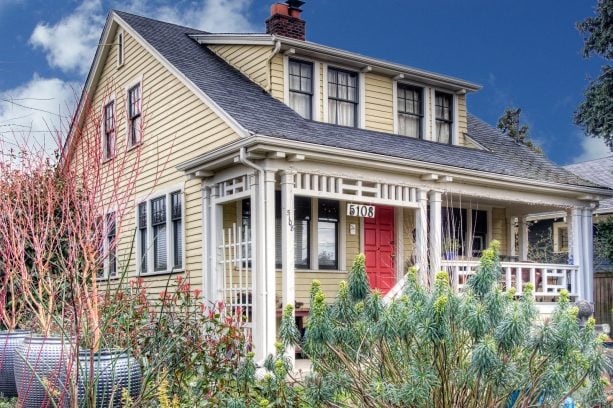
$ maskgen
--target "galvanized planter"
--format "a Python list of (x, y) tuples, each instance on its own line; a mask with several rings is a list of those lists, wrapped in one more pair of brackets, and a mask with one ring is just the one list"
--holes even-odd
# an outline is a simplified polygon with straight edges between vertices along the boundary
[(73, 354), (68, 340), (64, 338), (46, 337), (26, 337), (16, 350), (14, 366), (15, 380), (17, 385), (18, 399), (18, 406), (26, 408), (68, 407), (70, 400), (68, 381), (70, 377), (69, 371), (73, 365)]
[[(85, 401), (88, 397), (88, 390), (94, 389), (96, 397), (95, 408), (122, 407), (122, 394), (127, 390), (131, 398), (136, 398), (139, 394), (142, 381), (142, 374), (138, 362), (126, 352), (115, 350), (102, 350), (91, 355), (90, 351), (84, 350), (79, 353), (78, 388), (78, 396), (79, 406), (91, 406)], [(93, 375), (90, 376), (93, 358)]]
[(7, 397), (17, 397), (17, 391), (14, 373), (14, 367), (15, 351), (18, 345), (21, 344), (24, 338), (29, 336), (31, 332), (24, 330), (16, 330), (12, 331), (0, 331), (0, 393)]

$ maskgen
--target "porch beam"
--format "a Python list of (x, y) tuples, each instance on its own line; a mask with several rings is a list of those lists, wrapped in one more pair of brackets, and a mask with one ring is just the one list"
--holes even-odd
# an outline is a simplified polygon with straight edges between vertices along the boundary
[(415, 221), (416, 225), (415, 232), (415, 241), (414, 245), (415, 249), (416, 265), (418, 268), (418, 275), (420, 283), (424, 286), (427, 282), (428, 271), (427, 273), (428, 264), (427, 229), (428, 231), (427, 221), (427, 190), (419, 189), (417, 193), (417, 197), (418, 207), (415, 212)]
[(441, 270), (442, 252), (441, 243), (442, 223), (441, 192), (436, 190), (432, 190), (429, 195), (430, 207), (430, 229), (429, 233), (430, 253), (430, 270), (429, 285), (432, 286), (435, 281), (435, 274)]
[[(282, 293), (283, 309), (287, 305), (291, 305), (295, 308), (295, 270), (294, 223), (294, 172), (283, 172), (281, 176), (281, 194), (282, 206), (281, 223), (282, 245)], [(290, 346), (286, 348), (286, 354), (293, 366), (295, 360), (295, 346)]]

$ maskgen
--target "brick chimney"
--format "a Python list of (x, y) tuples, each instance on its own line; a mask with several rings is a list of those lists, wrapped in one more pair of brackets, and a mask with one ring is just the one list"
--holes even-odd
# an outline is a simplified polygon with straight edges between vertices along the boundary
[(305, 21), (301, 19), (301, 11), (300, 7), (304, 4), (304, 1), (298, 0), (288, 0), (284, 3), (277, 3), (272, 5), (271, 10), (271, 15), (266, 21), (266, 30), (267, 34), (279, 35), (305, 41)]

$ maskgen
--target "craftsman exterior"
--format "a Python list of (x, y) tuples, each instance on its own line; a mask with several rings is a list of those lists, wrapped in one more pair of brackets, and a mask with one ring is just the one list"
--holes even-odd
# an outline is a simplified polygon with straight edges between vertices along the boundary
[[(521, 290), (527, 281), (535, 284), (535, 297), (546, 308), (564, 287), (575, 297), (591, 299), (591, 234), (582, 233), (591, 224), (592, 204), (610, 191), (579, 178), (515, 142), (466, 111), (467, 97), (481, 88), (469, 82), (304, 41), (304, 22), (294, 2), (274, 5), (266, 34), (213, 34), (116, 11), (110, 13), (86, 85), (76, 127), (92, 122), (82, 104), (85, 99), (106, 119), (102, 121), (106, 165), (133, 153), (132, 145), (141, 144), (143, 161), (136, 184), (134, 215), (124, 222), (114, 262), (105, 262), (105, 276), (112, 280), (123, 267), (161, 290), (171, 273), (188, 273), (193, 284), (200, 285), (208, 301), (223, 300), (232, 307), (241, 306), (252, 327), (258, 359), (274, 350), (280, 305), (296, 303), (298, 315), (307, 308), (311, 281), (317, 278), (331, 299), (357, 253), (365, 252), (371, 285), (385, 293), (394, 293), (409, 265), (417, 265), (422, 282), (431, 283), (436, 270), (449, 270), (453, 286), (459, 290), (476, 266), (479, 253), (492, 239), (500, 240), (505, 272), (503, 285)], [(530, 213), (565, 210), (572, 227), (570, 247), (575, 264), (546, 265), (527, 260), (527, 231), (522, 227), (517, 235), (514, 226)]]

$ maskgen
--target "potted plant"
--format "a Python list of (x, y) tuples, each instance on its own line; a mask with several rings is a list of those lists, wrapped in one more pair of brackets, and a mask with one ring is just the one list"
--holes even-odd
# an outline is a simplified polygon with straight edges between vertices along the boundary
[[(58, 311), (58, 297), (62, 287), (62, 276), (57, 266), (56, 259), (62, 248), (62, 235), (61, 216), (58, 212), (60, 197), (58, 193), (59, 180), (56, 173), (44, 156), (23, 151), (21, 165), (16, 168), (5, 168), (3, 184), (11, 193), (0, 195), (0, 210), (4, 225), (0, 233), (0, 241), (5, 242), (3, 257), (11, 270), (5, 277), (13, 286), (19, 281), (19, 301), (23, 303), (24, 310), (30, 314), (32, 323), (38, 331), (38, 336), (26, 336), (15, 350), (14, 370), (19, 405), (23, 407), (60, 406), (66, 405), (69, 399), (67, 386), (68, 370), (71, 353), (69, 345), (65, 338), (53, 336), (53, 328)], [(13, 301), (14, 308), (20, 307)], [(15, 326), (16, 321), (9, 323)]]
[[(17, 330), (22, 322), (22, 315), (23, 303), (19, 300), (21, 295), (18, 275), (16, 274), (14, 265), (15, 259), (12, 255), (23, 251), (23, 240), (10, 240), (9, 230), (11, 226), (5, 222), (0, 222), (0, 325), (0, 363), (0, 394), (10, 398), (18, 396), (14, 375), (14, 360), (16, 348), (30, 332), (26, 330)], [(3, 189), (6, 185), (5, 180), (0, 180), (0, 194), (11, 194)]]
[(458, 239), (454, 239), (448, 238), (443, 241), (442, 246), (443, 253), (444, 259), (449, 260), (453, 260), (457, 258), (460, 244)]

